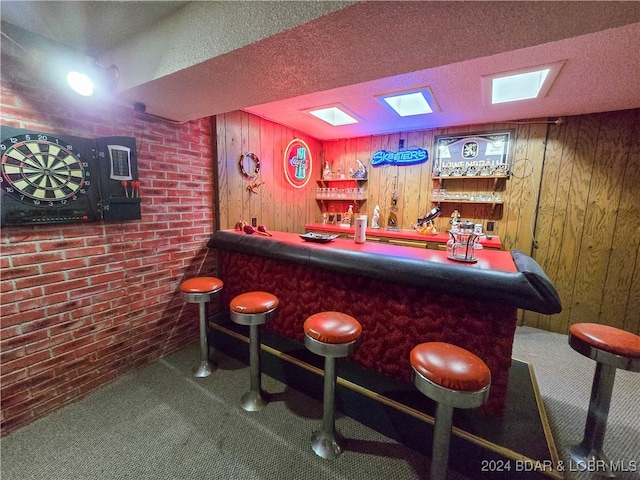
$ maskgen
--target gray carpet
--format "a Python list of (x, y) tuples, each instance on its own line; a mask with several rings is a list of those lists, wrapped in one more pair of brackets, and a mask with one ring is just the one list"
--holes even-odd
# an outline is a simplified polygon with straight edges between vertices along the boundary
[[(567, 343), (567, 336), (548, 332), (529, 327), (518, 327), (512, 357), (533, 364), (536, 378), (545, 407), (557, 449), (566, 469), (565, 479), (582, 480), (599, 478), (594, 472), (581, 471), (577, 465), (570, 463), (566, 451), (567, 447), (580, 441), (583, 435), (595, 366), (595, 362), (575, 352)], [(640, 373), (617, 370), (605, 437), (604, 450), (612, 462), (618, 462), (620, 469), (629, 471), (621, 471), (616, 478), (620, 480), (640, 480)]]
[[(347, 451), (337, 460), (329, 461), (319, 458), (310, 450), (310, 433), (321, 424), (322, 404), (268, 377), (263, 377), (263, 388), (272, 394), (272, 403), (262, 412), (247, 413), (239, 407), (238, 400), (248, 387), (248, 366), (218, 354), (220, 368), (208, 379), (193, 379), (191, 369), (199, 358), (195, 344), (129, 374), (79, 401), (9, 435), (0, 442), (1, 480), (29, 480), (194, 479), (392, 479), (396, 480), (428, 478), (429, 459), (342, 415), (337, 415), (336, 426), (347, 439)], [(564, 455), (566, 445), (582, 436), (594, 364), (569, 348), (565, 336), (519, 326), (514, 347), (514, 358), (533, 363), (557, 447), (567, 467), (565, 478), (580, 480), (596, 477), (586, 472), (573, 471)], [(627, 480), (640, 479), (640, 413), (637, 405), (640, 388), (640, 375), (618, 371), (609, 420), (605, 449), (611, 458), (637, 471), (622, 473), (617, 478)], [(449, 480), (466, 480), (464, 476), (450, 470)]]
[[(310, 435), (321, 423), (322, 405), (268, 377), (263, 377), (263, 388), (273, 395), (272, 402), (263, 412), (247, 413), (239, 407), (239, 399), (248, 387), (248, 369), (244, 364), (218, 354), (220, 368), (207, 379), (193, 379), (191, 369), (199, 358), (196, 344), (145, 367), (133, 372), (77, 402), (13, 433), (1, 441), (1, 480), (69, 480), (174, 479), (178, 480), (227, 479), (372, 479), (381, 478), (406, 479), (425, 478), (430, 465), (427, 458), (344, 416), (337, 415), (336, 426), (348, 440), (348, 451), (335, 461), (322, 460), (310, 450)], [(456, 474), (451, 478), (462, 480), (466, 478)]]

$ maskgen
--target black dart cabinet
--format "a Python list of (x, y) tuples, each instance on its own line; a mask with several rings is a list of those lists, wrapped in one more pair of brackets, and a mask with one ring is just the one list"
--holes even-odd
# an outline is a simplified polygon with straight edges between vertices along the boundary
[[(131, 182), (137, 180), (135, 139), (127, 137), (117, 137), (97, 140), (0, 126), (1, 173), (0, 178), (0, 226), (66, 223), (84, 223), (104, 220), (125, 220), (140, 219), (140, 195), (127, 198), (122, 182), (111, 178), (111, 167), (105, 160), (109, 158), (109, 146), (120, 146), (122, 150), (127, 152), (127, 170), (124, 166), (123, 153), (113, 153), (117, 161), (115, 176), (132, 177), (127, 181), (132, 195)], [(124, 202), (111, 201), (111, 197), (124, 197)], [(117, 191), (116, 184), (121, 188)]]
[(130, 137), (106, 137), (97, 139), (96, 143), (98, 152), (97, 159), (99, 166), (103, 216), (104, 220), (109, 221), (141, 219), (140, 202), (140, 190), (138, 178), (137, 159), (135, 139)]

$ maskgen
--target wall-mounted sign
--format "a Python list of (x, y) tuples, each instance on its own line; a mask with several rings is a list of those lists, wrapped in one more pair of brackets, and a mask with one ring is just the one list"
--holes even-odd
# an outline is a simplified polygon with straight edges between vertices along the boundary
[(433, 174), (440, 177), (453, 176), (507, 176), (510, 169), (510, 140), (511, 132), (499, 132), (495, 133), (436, 137), (436, 157), (434, 161)]
[(311, 177), (312, 169), (312, 158), (310, 150), (307, 144), (303, 140), (297, 139), (293, 139), (286, 147), (284, 155), (284, 170), (287, 181), (295, 188), (302, 188), (308, 183)]
[(392, 152), (384, 150), (380, 150), (375, 152), (372, 157), (371, 164), (372, 167), (379, 167), (385, 165), (390, 165), (405, 166), (418, 164), (426, 162), (428, 159), (428, 153), (425, 149), (418, 148), (403, 150), (395, 152)]

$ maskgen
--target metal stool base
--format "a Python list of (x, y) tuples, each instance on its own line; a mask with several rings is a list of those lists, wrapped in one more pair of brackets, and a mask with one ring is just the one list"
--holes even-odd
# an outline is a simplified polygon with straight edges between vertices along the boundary
[(589, 471), (597, 471), (598, 475), (614, 479), (616, 473), (611, 470), (611, 463), (603, 451), (604, 440), (616, 371), (616, 367), (597, 362), (593, 381), (590, 401), (588, 410), (583, 439), (580, 443), (569, 448), (568, 452), (572, 460), (583, 468)]
[(215, 365), (209, 361), (202, 361), (198, 367), (194, 371), (194, 376), (198, 378), (203, 378), (207, 377), (212, 374), (215, 369)]
[(204, 378), (209, 376), (216, 368), (215, 364), (209, 360), (209, 351), (207, 335), (207, 324), (206, 303), (202, 302), (199, 305), (199, 325), (200, 347), (200, 364), (195, 370), (194, 376), (198, 378)]
[(615, 474), (611, 469), (611, 463), (607, 456), (601, 451), (593, 449), (583, 442), (579, 444), (569, 447), (568, 452), (571, 460), (582, 469), (595, 472), (600, 476), (610, 478), (615, 478)]
[(339, 457), (342, 453), (343, 449), (340, 444), (344, 439), (337, 433), (332, 434), (324, 431), (317, 431), (312, 434), (311, 441), (312, 450), (313, 450), (315, 454), (323, 458), (331, 460)]
[(259, 391), (254, 391), (252, 390), (247, 392), (242, 396), (240, 401), (242, 408), (246, 411), (252, 412), (259, 411), (263, 410), (269, 403), (263, 392)]

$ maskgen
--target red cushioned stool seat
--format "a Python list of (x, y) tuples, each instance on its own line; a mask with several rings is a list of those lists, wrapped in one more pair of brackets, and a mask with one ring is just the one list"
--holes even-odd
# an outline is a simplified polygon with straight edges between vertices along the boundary
[(184, 300), (190, 303), (196, 303), (207, 302), (211, 300), (211, 296), (223, 288), (223, 281), (215, 277), (196, 277), (185, 281), (180, 284), (181, 295)]
[(362, 326), (355, 318), (340, 312), (328, 311), (319, 313), (309, 316), (304, 323), (305, 344), (309, 350), (321, 356), (344, 357), (353, 353), (355, 344), (362, 332)]
[(640, 373), (640, 336), (611, 326), (591, 323), (578, 323), (570, 326), (568, 341), (570, 346), (579, 353), (596, 361), (596, 367), (592, 384), (591, 395), (583, 438), (581, 442), (569, 448), (569, 454), (574, 462), (582, 468), (586, 468), (590, 465), (599, 465), (598, 474), (614, 478), (615, 472), (611, 468), (611, 463), (603, 451), (604, 439), (616, 372), (617, 368)]
[(491, 373), (484, 361), (474, 354), (458, 346), (440, 342), (427, 342), (415, 346), (410, 353), (410, 361), (412, 368), (412, 378), (419, 391), (437, 403), (434, 427), (431, 472), (431, 480), (441, 480), (446, 478), (453, 411), (454, 408), (473, 408), (481, 406), (488, 397), (491, 381)]
[(313, 432), (311, 440), (312, 450), (319, 456), (326, 459), (336, 459), (342, 452), (342, 438), (335, 428), (335, 398), (336, 376), (336, 358), (348, 356), (354, 352), (362, 332), (362, 326), (354, 317), (341, 312), (327, 311), (314, 314), (306, 319), (303, 326), (305, 346), (312, 352), (324, 357), (323, 423), (321, 430)]
[(199, 304), (199, 315), (200, 345), (201, 359), (200, 364), (195, 371), (195, 376), (201, 378), (209, 376), (215, 368), (214, 363), (209, 360), (209, 352), (207, 334), (207, 324), (206, 305), (212, 298), (214, 294), (220, 291), (223, 287), (223, 282), (219, 278), (206, 276), (208, 277), (197, 277), (186, 280), (181, 283), (179, 287), (181, 296), (185, 302)]
[(248, 325), (250, 329), (249, 350), (250, 376), (250, 390), (244, 394), (241, 400), (242, 407), (247, 411), (261, 411), (268, 403), (267, 396), (261, 386), (261, 359), (260, 355), (261, 335), (259, 326), (266, 323), (274, 313), (279, 304), (279, 299), (273, 294), (262, 291), (253, 291), (237, 295), (230, 301), (230, 317), (233, 322), (242, 325)]
[[(431, 342), (418, 345), (410, 352), (410, 361), (413, 368), (418, 374), (435, 386), (443, 387), (449, 390), (465, 392), (477, 392), (489, 387), (491, 380), (491, 374), (485, 363), (473, 353), (451, 344), (439, 342)], [(462, 408), (470, 408), (481, 405), (483, 398), (479, 397), (480, 404), (468, 406), (461, 405)], [(436, 388), (433, 393), (437, 396), (440, 390)], [(440, 401), (429, 394), (423, 392), (435, 400)], [(457, 397), (454, 393), (452, 397), (454, 401)]]
[(598, 362), (609, 364), (619, 368), (636, 372), (640, 371), (640, 336), (611, 326), (591, 323), (579, 323), (571, 326), (569, 330), (569, 343), (572, 348), (582, 354)]
[(279, 304), (278, 298), (274, 295), (270, 293), (261, 291), (254, 291), (241, 294), (233, 298), (230, 303), (230, 307), (232, 319), (235, 323), (246, 325), (259, 324), (263, 324), (267, 322), (269, 317)]

